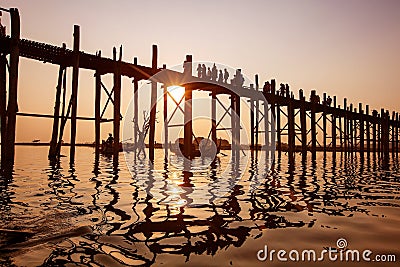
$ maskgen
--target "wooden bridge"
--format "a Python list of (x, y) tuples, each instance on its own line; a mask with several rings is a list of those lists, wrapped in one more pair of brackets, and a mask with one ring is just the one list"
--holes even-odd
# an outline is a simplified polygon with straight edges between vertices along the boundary
[[(120, 141), (120, 129), (121, 77), (125, 76), (133, 79), (134, 89), (134, 120), (138, 119), (138, 82), (142, 80), (151, 80), (151, 102), (149, 140), (149, 159), (154, 161), (154, 153), (156, 118), (157, 82), (164, 85), (164, 107), (163, 114), (166, 122), (168, 117), (167, 103), (169, 96), (179, 106), (179, 102), (168, 93), (168, 86), (177, 85), (185, 87), (184, 102), (184, 109), (180, 108), (184, 114), (184, 155), (189, 158), (192, 156), (193, 131), (192, 126), (192, 92), (196, 90), (209, 91), (212, 99), (211, 110), (211, 139), (217, 144), (217, 118), (216, 105), (223, 103), (217, 99), (219, 95), (229, 95), (231, 102), (224, 115), (231, 113), (232, 157), (237, 159), (240, 154), (238, 150), (240, 146), (240, 99), (247, 99), (250, 104), (250, 147), (254, 152), (261, 148), (275, 148), (279, 151), (287, 150), (292, 161), (296, 151), (301, 151), (304, 158), (310, 152), (314, 160), (318, 151), (338, 151), (366, 153), (375, 153), (387, 160), (391, 152), (397, 155), (399, 146), (399, 114), (393, 111), (391, 115), (388, 110), (370, 111), (369, 105), (358, 104), (358, 108), (344, 99), (343, 106), (339, 105), (335, 96), (330, 104), (324, 92), (321, 103), (317, 98), (316, 91), (312, 92), (311, 100), (307, 101), (301, 89), (297, 100), (287, 85), (278, 90), (274, 79), (269, 81), (261, 88), (256, 74), (255, 84), (247, 87), (207, 80), (192, 75), (192, 55), (186, 55), (183, 72), (168, 70), (165, 65), (160, 68), (157, 62), (158, 53), (156, 45), (152, 46), (152, 66), (139, 65), (136, 57), (132, 63), (122, 61), (122, 47), (117, 57), (117, 49), (114, 47), (112, 59), (102, 57), (100, 52), (93, 55), (80, 51), (80, 27), (75, 25), (73, 36), (74, 40), (72, 49), (68, 49), (65, 44), (56, 46), (20, 38), (20, 19), (18, 9), (1, 9), (9, 13), (11, 18), (11, 36), (0, 35), (0, 110), (1, 132), (1, 170), (12, 170), (14, 159), (16, 116), (48, 117), (53, 119), (53, 128), (49, 152), (49, 159), (56, 159), (59, 155), (62, 138), (67, 120), (71, 123), (70, 161), (74, 163), (76, 140), (76, 129), (77, 119), (93, 120), (95, 124), (95, 141), (96, 155), (99, 155), (101, 123), (112, 121), (114, 138), (114, 161), (118, 159), (118, 145)], [(27, 58), (60, 66), (55, 96), (54, 114), (29, 114), (18, 111), (18, 66), (20, 57)], [(78, 85), (80, 68), (94, 71), (95, 83), (94, 118), (81, 117), (77, 116)], [(105, 119), (101, 110), (101, 90), (106, 92), (108, 99), (113, 105), (113, 119)], [(72, 84), (70, 102), (65, 106), (66, 90), (66, 68), (72, 68)], [(112, 74), (114, 84), (112, 90), (108, 90), (101, 81), (102, 75)], [(164, 128), (167, 144), (169, 125), (165, 123)], [(282, 136), (287, 135), (287, 144), (283, 144)], [(260, 144), (260, 135), (264, 135), (264, 139)], [(264, 119), (264, 129), (260, 128)], [(138, 140), (135, 132), (134, 140)]]

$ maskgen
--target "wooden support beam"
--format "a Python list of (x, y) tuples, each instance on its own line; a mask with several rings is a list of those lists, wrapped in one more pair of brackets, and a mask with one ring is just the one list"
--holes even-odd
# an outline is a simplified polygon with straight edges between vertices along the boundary
[[(310, 116), (311, 120), (310, 124), (311, 128), (311, 146), (312, 160), (316, 160), (316, 145), (317, 141), (316, 136), (316, 118), (315, 114), (316, 110), (316, 106), (315, 102), (312, 102), (311, 105), (311, 111)], [(313, 95), (315, 95), (315, 91), (314, 90), (310, 93)]]
[(275, 97), (276, 83), (274, 79), (272, 79), (271, 82), (271, 101), (270, 105), (271, 109), (271, 145), (275, 152), (276, 146), (276, 137), (275, 135), (276, 131), (275, 122), (276, 118), (275, 107)]
[(1, 132), (0, 136), (1, 150), (1, 165), (0, 170), (1, 170), (5, 169), (6, 155), (5, 151), (7, 150), (5, 148), (6, 144), (6, 126), (7, 122), (6, 117), (7, 92), (6, 85), (6, 74), (7, 62), (5, 54), (0, 54), (0, 126)]
[(359, 131), (360, 139), (360, 146), (359, 150), (361, 154), (362, 156), (364, 152), (365, 140), (364, 122), (363, 116), (364, 118), (364, 111), (363, 113), (362, 103), (359, 103), (359, 123), (360, 127)]
[(231, 102), (230, 106), (231, 112), (231, 151), (231, 158), (233, 162), (236, 158), (236, 156), (237, 148), (236, 150), (237, 144), (236, 133), (235, 128), (237, 127), (235, 118), (236, 114), (235, 106), (236, 102), (235, 101), (236, 96), (233, 92), (230, 97)]
[(392, 139), (391, 137), (392, 144), (391, 148), (393, 156), (395, 153), (395, 141), (396, 143), (395, 134), (395, 122), (396, 114), (394, 110), (392, 113), (391, 133), (391, 135)]
[[(337, 132), (336, 119), (336, 115), (334, 111), (331, 116), (331, 130), (332, 142), (331, 140), (332, 145), (332, 149), (333, 153), (335, 153), (337, 149), (337, 143), (336, 145), (337, 137)], [(334, 96), (333, 101), (333, 106), (336, 110), (337, 106), (337, 101), (336, 96)]]
[(399, 117), (399, 113), (396, 112), (396, 156), (399, 152), (399, 130), (400, 124)]
[(164, 84), (163, 89), (163, 110), (164, 128), (164, 157), (167, 161), (168, 158), (169, 146), (169, 138), (168, 119), (168, 95), (167, 91), (168, 91), (167, 85)]
[(372, 135), (373, 147), (372, 147), (374, 155), (377, 151), (377, 126), (376, 121), (377, 119), (375, 111), (373, 111), (372, 116), (373, 116), (372, 125)]
[(350, 139), (349, 137), (350, 143), (350, 152), (352, 153), (354, 150), (354, 141), (355, 137), (354, 130), (355, 132), (354, 125), (354, 117), (352, 113), (353, 113), (353, 105), (351, 102), (349, 109), (349, 116), (350, 114), (349, 123), (349, 131)]
[(307, 154), (308, 145), (307, 134), (307, 130), (306, 111), (305, 102), (305, 98), (302, 93), (300, 96), (301, 103), (300, 106), (300, 119), (301, 131), (301, 135), (302, 151), (303, 159), (306, 158)]
[(348, 111), (347, 104), (347, 98), (344, 98), (344, 106), (343, 106), (345, 113), (343, 120), (344, 133), (343, 138), (344, 149), (346, 153), (347, 153), (349, 149), (348, 148), (348, 115), (347, 109)]
[(266, 154), (267, 152), (266, 157), (267, 159), (270, 149), (271, 151), (270, 136), (270, 121), (271, 123), (270, 117), (268, 104), (270, 104), (265, 100), (263, 104), (264, 112), (264, 139)]
[(295, 142), (295, 134), (296, 136), (295, 129), (295, 116), (293, 104), (293, 101), (289, 101), (288, 104), (288, 143), (289, 151), (288, 149), (289, 155), (289, 163), (293, 164), (294, 162)]
[(277, 147), (278, 153), (280, 153), (282, 149), (281, 138), (281, 113), (280, 106), (278, 102), (276, 102), (276, 123), (277, 141)]
[[(120, 66), (118, 63), (118, 61), (121, 61), (122, 52), (121, 50), (123, 49), (120, 49), (119, 58), (117, 62), (116, 53), (114, 53), (114, 62), (115, 66), (113, 79), (114, 87), (114, 108), (113, 117), (114, 115), (113, 128), (114, 141), (113, 148), (113, 158), (114, 164), (118, 162), (119, 151), (120, 135), (120, 122), (121, 118), (120, 114), (121, 100), (121, 71)], [(115, 47), (113, 51), (116, 51)]]
[[(259, 101), (258, 98), (255, 102), (255, 146), (256, 150), (258, 150), (259, 142)], [(255, 76), (255, 89), (257, 93), (259, 90), (259, 77), (257, 73)], [(239, 100), (240, 102), (240, 99)]]
[[(185, 89), (184, 115), (184, 125), (185, 123), (184, 130), (184, 156), (189, 159), (193, 158), (192, 149), (192, 138), (193, 134), (192, 123), (192, 88), (188, 85)], [(187, 54), (186, 59), (186, 60), (184, 64), (184, 71), (185, 71), (187, 75), (192, 73), (192, 56)]]
[(369, 109), (369, 105), (366, 105), (366, 110), (367, 120), (365, 121), (366, 125), (366, 137), (367, 143), (366, 150), (367, 148), (367, 153), (370, 153), (371, 151), (371, 142), (370, 131), (371, 133), (370, 124), (370, 118)]
[(72, 80), (71, 101), (72, 105), (71, 106), (71, 136), (70, 145), (71, 143), (70, 150), (70, 162), (73, 163), (75, 158), (76, 130), (77, 132), (77, 112), (78, 90), (79, 68), (79, 63), (80, 55), (79, 51), (80, 39), (80, 28), (78, 25), (74, 25), (73, 42), (73, 56), (74, 54), (73, 63)]
[(100, 135), (101, 135), (101, 84), (101, 77), (100, 73), (96, 72), (95, 75), (95, 156), (99, 155), (101, 142), (100, 144), (101, 139)]
[[(250, 149), (253, 150), (255, 149), (255, 117), (254, 108), (255, 108), (254, 104), (254, 100), (252, 98), (248, 101), (250, 101), (250, 128), (251, 140)], [(254, 90), (254, 85), (252, 84), (250, 84), (250, 90)]]
[[(55, 102), (53, 123), (52, 134), (49, 151), (48, 158), (52, 160), (56, 159), (57, 155), (56, 151), (58, 139), (59, 122), (60, 110), (61, 95), (63, 82), (63, 79), (65, 68), (64, 66), (59, 66), (58, 79), (56, 90)], [(64, 46), (65, 48), (65, 43)]]
[[(157, 82), (153, 80), (151, 82), (151, 104), (149, 127), (149, 157), (150, 161), (154, 161), (154, 155), (155, 135), (156, 113), (157, 112), (156, 108), (157, 102)], [(152, 68), (154, 72), (157, 68), (157, 64), (158, 52), (157, 45), (153, 45), (152, 48)]]
[(212, 122), (211, 129), (211, 139), (218, 148), (217, 137), (217, 130), (216, 111), (216, 107), (217, 103), (216, 96), (216, 89), (213, 89), (212, 92), (211, 97), (212, 95), (211, 104), (211, 116)]
[(381, 126), (382, 130), (382, 138), (381, 136), (382, 143), (383, 157), (384, 161), (388, 162), (389, 160), (389, 113), (384, 111), (384, 109), (381, 109), (381, 118), (382, 122)]
[(18, 74), (20, 50), (19, 48), (20, 36), (20, 19), (18, 9), (14, 8), (10, 8), (11, 22), (11, 40), (9, 68), (9, 92), (7, 110), (7, 115), (6, 138), (4, 146), (5, 150), (5, 172), (8, 174), (12, 172), (13, 164), (14, 166), (15, 146), (16, 114), (18, 110)]
[[(133, 127), (134, 127), (133, 133), (134, 131), (134, 141), (135, 147), (134, 145), (135, 156), (137, 151), (138, 137), (138, 130), (139, 126), (138, 121), (138, 98), (139, 94), (138, 89), (138, 79), (136, 78), (135, 77), (133, 82), (134, 86), (134, 97), (133, 95), (134, 103), (134, 112), (133, 117), (134, 123)], [(138, 60), (136, 56), (134, 59), (134, 65), (136, 65), (138, 64)]]
[(235, 100), (235, 116), (234, 114), (235, 122), (235, 126), (234, 130), (236, 133), (235, 132), (236, 143), (237, 147), (235, 148), (237, 149), (236, 156), (236, 163), (240, 162), (239, 161), (241, 148), (240, 135), (240, 131), (241, 127), (240, 122), (240, 96), (238, 95), (236, 95)]
[(326, 99), (327, 101), (326, 93), (323, 93), (323, 111), (322, 115), (323, 125), (323, 149), (324, 153), (326, 153), (327, 143), (327, 129), (326, 106)]

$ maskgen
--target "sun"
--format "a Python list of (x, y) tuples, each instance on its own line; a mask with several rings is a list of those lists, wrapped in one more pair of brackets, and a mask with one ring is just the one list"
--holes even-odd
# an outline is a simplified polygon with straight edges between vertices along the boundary
[(175, 86), (169, 86), (167, 89), (168, 91), (174, 99), (178, 102), (183, 96), (185, 92), (185, 88), (184, 87), (173, 85)]

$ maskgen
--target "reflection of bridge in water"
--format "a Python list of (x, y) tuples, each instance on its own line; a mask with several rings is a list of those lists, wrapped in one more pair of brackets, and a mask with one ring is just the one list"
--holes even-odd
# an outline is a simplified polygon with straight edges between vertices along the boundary
[[(115, 47), (112, 59), (102, 57), (100, 52), (95, 55), (88, 54), (79, 50), (80, 31), (78, 26), (74, 26), (74, 43), (72, 51), (64, 45), (60, 47), (20, 38), (20, 20), (18, 10), (14, 9), (4, 10), (9, 12), (11, 19), (11, 36), (0, 36), (0, 110), (2, 151), (1, 149), (2, 169), (11, 172), (14, 160), (16, 116), (48, 117), (53, 118), (53, 129), (49, 153), (49, 159), (56, 159), (59, 155), (65, 125), (69, 119), (71, 126), (71, 137), (70, 162), (75, 162), (76, 126), (77, 120), (93, 120), (95, 124), (95, 138), (96, 156), (99, 152), (101, 123), (112, 121), (114, 137), (114, 161), (117, 161), (120, 134), (121, 76), (133, 78), (134, 88), (134, 119), (138, 119), (138, 81), (151, 80), (151, 102), (149, 140), (149, 158), (154, 161), (154, 153), (156, 118), (157, 83), (164, 83), (164, 120), (168, 118), (167, 104), (169, 95), (184, 115), (184, 123), (180, 125), (184, 130), (184, 155), (191, 159), (193, 135), (191, 102), (194, 90), (210, 91), (211, 97), (211, 139), (217, 144), (217, 123), (216, 104), (220, 103), (231, 118), (232, 157), (236, 162), (239, 158), (240, 134), (241, 99), (248, 99), (250, 103), (250, 148), (257, 150), (260, 146), (266, 150), (277, 148), (278, 152), (286, 149), (292, 162), (296, 151), (301, 151), (304, 157), (310, 152), (315, 160), (317, 150), (337, 152), (336, 151), (376, 153), (388, 160), (390, 149), (394, 153), (398, 153), (399, 143), (399, 115), (394, 111), (391, 116), (385, 109), (370, 112), (368, 105), (359, 104), (358, 109), (345, 99), (342, 106), (338, 105), (336, 97), (329, 99), (324, 92), (321, 104), (314, 90), (310, 101), (306, 101), (303, 91), (299, 91), (299, 99), (295, 99), (287, 84), (277, 90), (275, 80), (270, 80), (261, 90), (257, 74), (254, 85), (246, 87), (206, 80), (192, 76), (192, 56), (188, 55), (185, 60), (183, 73), (158, 67), (157, 58), (157, 47), (153, 46), (152, 62), (151, 67), (139, 65), (136, 58), (133, 63), (122, 62), (122, 47), (118, 57)], [(18, 66), (20, 56), (60, 66), (55, 101), (54, 114), (30, 114), (18, 111)], [(95, 81), (95, 118), (77, 117), (78, 84), (80, 68), (94, 71)], [(167, 88), (171, 85), (179, 85), (185, 87), (184, 97), (179, 102), (170, 95)], [(70, 101), (66, 101), (66, 68), (72, 68), (72, 84)], [(112, 74), (114, 83), (112, 90), (106, 89), (100, 78), (107, 74)], [(112, 119), (103, 118), (105, 108), (110, 101), (114, 107), (114, 114)], [(230, 107), (225, 107), (217, 98), (221, 95), (230, 95)], [(100, 104), (102, 89), (106, 93), (108, 101), (102, 113)], [(168, 127), (173, 125), (165, 124), (165, 142), (168, 142)], [(287, 136), (287, 144), (283, 145), (282, 136)], [(177, 104), (184, 100), (184, 109)], [(9, 73), (8, 86), (6, 80), (7, 68)], [(264, 135), (262, 143), (259, 135)], [(6, 98), (8, 88), (8, 105)]]
[[(279, 158), (268, 173), (259, 173), (261, 163), (254, 159), (249, 170), (250, 175), (249, 180), (262, 176), (267, 179), (259, 188), (249, 193), (246, 179), (235, 185), (232, 191), (221, 199), (220, 203), (205, 204), (193, 207), (189, 206), (161, 204), (162, 200), (153, 198), (155, 191), (165, 194), (176, 194), (165, 189), (167, 181), (175, 174), (166, 163), (164, 173), (157, 175), (153, 173), (152, 166), (143, 161), (137, 161), (138, 168), (134, 174), (135, 182), (129, 186), (131, 206), (126, 206), (126, 199), (121, 198), (122, 188), (117, 186), (121, 174), (114, 167), (112, 161), (102, 157), (100, 162), (95, 162), (93, 181), (95, 192), (92, 196), (92, 204), (81, 206), (77, 197), (74, 203), (61, 194), (58, 199), (63, 204), (71, 204), (76, 208), (80, 208), (80, 214), (89, 214), (98, 210), (103, 210), (103, 218), (93, 225), (93, 232), (77, 240), (70, 240), (68, 245), (61, 244), (58, 248), (53, 250), (46, 260), (46, 264), (79, 263), (92, 263), (114, 265), (119, 261), (128, 265), (153, 264), (161, 255), (180, 255), (188, 261), (193, 255), (215, 255), (220, 251), (232, 247), (242, 247), (247, 239), (261, 238), (269, 229), (314, 227), (316, 219), (313, 215), (307, 220), (290, 215), (304, 211), (314, 214), (324, 214), (330, 216), (348, 216), (359, 213), (376, 217), (368, 208), (360, 207), (358, 203), (349, 204), (349, 188), (356, 186), (371, 186), (364, 179), (365, 174), (385, 172), (376, 165), (372, 165), (369, 158), (366, 160), (342, 154), (340, 166), (336, 166), (337, 160), (318, 162), (303, 162), (298, 173), (290, 172), (285, 174), (280, 171), (290, 163)], [(49, 185), (57, 196), (59, 189), (65, 190), (64, 184), (69, 178), (61, 176), (59, 168), (54, 168), (49, 178)], [(359, 196), (353, 196), (357, 199), (366, 199), (371, 195), (376, 201), (385, 200), (389, 197), (364, 190), (359, 190)], [(140, 173), (149, 177), (145, 190), (140, 190)], [(180, 198), (189, 199), (192, 192), (179, 192)], [(318, 177), (316, 164), (322, 164), (323, 175)], [(217, 168), (213, 168), (212, 175), (218, 175)], [(181, 177), (185, 179), (185, 174), (181, 173)], [(189, 177), (189, 184), (194, 179)], [(76, 177), (72, 171), (71, 178)], [(390, 199), (394, 199), (398, 196), (394, 195)]]

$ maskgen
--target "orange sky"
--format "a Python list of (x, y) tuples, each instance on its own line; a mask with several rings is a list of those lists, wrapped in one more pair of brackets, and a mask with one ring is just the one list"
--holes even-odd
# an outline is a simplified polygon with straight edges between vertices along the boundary
[[(96, 50), (102, 50), (102, 55), (112, 57), (112, 46), (124, 45), (123, 61), (131, 61), (135, 55), (141, 64), (150, 65), (152, 43), (159, 46), (159, 66), (165, 63), (169, 66), (181, 65), (186, 54), (192, 54), (194, 61), (216, 62), (235, 68), (241, 68), (250, 79), (258, 72), (262, 82), (273, 77), (279, 82), (289, 83), (295, 92), (302, 87), (307, 95), (311, 89), (337, 96), (340, 105), (346, 96), (351, 103), (363, 102), (376, 109), (384, 108), (399, 111), (399, 105), (400, 37), (400, 1), (196, 1), (119, 1), (113, 5), (111, 1), (6, 1), (1, 2), (2, 7), (18, 7), (21, 15), (21, 33), (24, 38), (60, 45), (64, 42), (71, 48), (73, 24), (81, 25), (81, 50), (94, 54)], [(19, 106), (21, 111), (52, 114), (58, 68), (54, 66), (21, 58), (19, 84)], [(34, 139), (50, 140), (51, 120), (18, 118), (17, 125), (17, 141), (30, 141)], [(78, 111), (79, 116), (93, 116), (94, 86), (93, 72), (81, 70), (80, 75)], [(81, 121), (78, 125), (78, 142), (93, 141), (93, 123)], [(123, 115), (128, 107), (132, 90), (132, 82), (128, 79), (123, 79)], [(9, 25), (7, 14), (3, 14), (3, 24)], [(111, 76), (104, 80), (111, 89)], [(69, 139), (67, 130), (65, 140)], [(106, 126), (104, 133), (110, 130)]]

